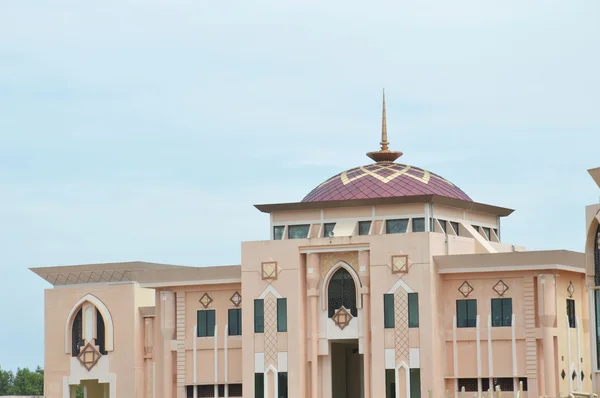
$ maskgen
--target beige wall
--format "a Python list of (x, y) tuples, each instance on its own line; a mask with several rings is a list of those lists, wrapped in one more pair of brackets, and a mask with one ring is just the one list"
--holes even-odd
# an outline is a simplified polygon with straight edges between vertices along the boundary
[[(117, 375), (116, 388), (117, 393), (121, 396), (141, 397), (143, 381), (143, 348), (140, 344), (143, 328), (139, 318), (138, 305), (152, 305), (154, 301), (153, 291), (139, 288), (136, 282), (110, 285), (77, 285), (70, 287), (45, 290), (45, 398), (63, 398), (63, 377), (73, 377), (71, 366), (71, 353), (65, 353), (65, 326), (69, 314), (77, 302), (87, 294), (91, 294), (104, 303), (110, 312), (114, 325), (114, 351), (108, 353), (108, 374)], [(87, 371), (78, 363), (77, 372), (85, 376)], [(69, 334), (71, 329), (69, 325)]]

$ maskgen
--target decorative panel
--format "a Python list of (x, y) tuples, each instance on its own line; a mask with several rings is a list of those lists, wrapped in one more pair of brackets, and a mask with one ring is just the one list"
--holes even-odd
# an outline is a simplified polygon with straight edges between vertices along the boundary
[(357, 272), (359, 272), (358, 259), (358, 251), (350, 251), (348, 252), (343, 252), (323, 253), (320, 255), (321, 261), (321, 278), (326, 277), (325, 276), (334, 265), (341, 261), (349, 265)]
[[(186, 308), (185, 303), (185, 292), (176, 292), (176, 327), (177, 349), (177, 384), (180, 388), (185, 385), (185, 329), (186, 328), (185, 321)], [(210, 302), (212, 302), (211, 298)]]
[(397, 363), (404, 360), (407, 364), (409, 360), (409, 346), (408, 313), (408, 294), (404, 289), (399, 288), (394, 295), (395, 318), (394, 339)]
[(277, 370), (278, 366), (278, 349), (277, 314), (277, 299), (271, 292), (264, 298), (264, 348), (265, 370), (272, 364)]

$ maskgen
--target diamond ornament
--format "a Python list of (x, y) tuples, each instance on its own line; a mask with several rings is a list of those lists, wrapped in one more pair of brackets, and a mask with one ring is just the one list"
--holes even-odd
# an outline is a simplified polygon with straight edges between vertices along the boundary
[(213, 301), (213, 300), (208, 293), (203, 293), (205, 294), (201, 297), (200, 302), (205, 309), (208, 308)]
[(261, 265), (261, 269), (262, 279), (268, 281), (272, 280), (276, 280), (278, 276), (278, 271), (277, 262), (271, 261), (269, 262), (263, 262)]
[(392, 273), (397, 274), (404, 274), (408, 273), (408, 255), (393, 255), (392, 258)]
[(332, 319), (338, 327), (342, 330), (349, 324), (353, 317), (350, 313), (346, 308), (342, 306), (338, 309), (336, 311), (332, 318)]
[(96, 347), (90, 342), (88, 342), (81, 351), (77, 357), (80, 363), (89, 371), (95, 366), (102, 356)]
[(500, 280), (494, 285), (493, 289), (500, 297), (504, 296), (504, 295), (509, 289), (509, 287), (501, 280)]
[(236, 291), (231, 297), (230, 300), (235, 307), (239, 307), (242, 301), (242, 298), (239, 292)]
[(471, 294), (474, 289), (473, 288), (467, 281), (464, 281), (460, 286), (458, 289), (461, 294), (466, 298)]
[(572, 298), (574, 294), (575, 289), (571, 281), (570, 281), (568, 286), (567, 291), (569, 295), (570, 298)]

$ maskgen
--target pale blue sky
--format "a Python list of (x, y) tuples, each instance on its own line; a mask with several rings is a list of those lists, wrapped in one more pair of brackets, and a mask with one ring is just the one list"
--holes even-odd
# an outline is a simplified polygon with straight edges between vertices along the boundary
[(503, 222), (503, 240), (533, 249), (583, 249), (584, 205), (596, 202), (600, 193), (585, 171), (600, 164), (597, 154), (600, 141), (600, 3), (596, 0), (565, 0), (307, 1), (105, 0), (101, 2), (0, 0), (0, 274), (0, 366), (11, 368), (43, 364), (43, 290), (50, 286), (27, 269), (34, 266), (137, 260), (192, 265), (232, 264), (240, 262), (240, 241), (268, 238), (268, 217), (253, 209), (252, 204), (298, 201), (316, 185), (341, 170), (370, 162), (363, 154), (378, 147), (381, 87), (387, 88), (388, 129), (393, 148), (405, 152), (400, 161), (432, 170), (457, 184), (475, 200), (518, 210)]

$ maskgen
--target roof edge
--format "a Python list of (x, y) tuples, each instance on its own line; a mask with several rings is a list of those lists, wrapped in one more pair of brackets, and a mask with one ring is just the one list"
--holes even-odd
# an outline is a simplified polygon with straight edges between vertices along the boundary
[(345, 200), (310, 202), (301, 202), (270, 204), (262, 204), (254, 205), (258, 210), (264, 213), (270, 213), (278, 211), (319, 209), (341, 207), (353, 207), (400, 204), (419, 203), (435, 203), (463, 209), (492, 214), (502, 217), (506, 217), (514, 212), (515, 210), (481, 203), (431, 194), (432, 195), (423, 195), (381, 198), (374, 198)]

